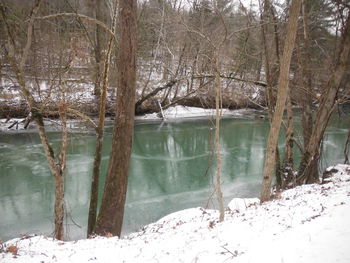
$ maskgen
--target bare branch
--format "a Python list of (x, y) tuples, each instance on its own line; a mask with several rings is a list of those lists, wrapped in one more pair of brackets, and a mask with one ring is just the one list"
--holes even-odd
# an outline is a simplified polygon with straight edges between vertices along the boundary
[(73, 13), (57, 13), (59, 14), (54, 14), (41, 17), (36, 17), (33, 19), (38, 20), (45, 20), (52, 19), (60, 17), (77, 17), (85, 20), (92, 23), (96, 24), (100, 26), (108, 33), (112, 36), (116, 44), (117, 45), (118, 45), (118, 41), (115, 34), (114, 33), (107, 25), (100, 21), (96, 19), (81, 14)]

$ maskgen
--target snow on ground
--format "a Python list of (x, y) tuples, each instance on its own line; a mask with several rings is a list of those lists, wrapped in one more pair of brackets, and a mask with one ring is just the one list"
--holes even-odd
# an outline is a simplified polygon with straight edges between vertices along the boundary
[(350, 166), (338, 165), (333, 167), (339, 171), (325, 184), (317, 185), (305, 185), (283, 192), (279, 199), (259, 205), (251, 200), (241, 201), (249, 205), (240, 212), (227, 210), (224, 222), (218, 222), (218, 211), (199, 208), (188, 209), (171, 214), (150, 225), (144, 227), (141, 231), (119, 239), (115, 237), (98, 237), (91, 239), (68, 242), (57, 241), (44, 236), (28, 237), (14, 239), (3, 244), (2, 251), (9, 251), (0, 254), (0, 263), (69, 262), (262, 262), (307, 263), (314, 262), (321, 263), (338, 262), (345, 263), (350, 262), (350, 252), (349, 248), (350, 240)]

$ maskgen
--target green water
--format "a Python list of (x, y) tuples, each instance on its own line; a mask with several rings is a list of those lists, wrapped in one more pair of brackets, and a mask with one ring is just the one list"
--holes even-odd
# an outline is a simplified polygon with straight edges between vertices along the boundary
[[(136, 125), (131, 168), (127, 195), (126, 214), (124, 220), (124, 233), (138, 230), (143, 225), (154, 221), (169, 213), (185, 208), (201, 206), (216, 207), (213, 192), (212, 141), (214, 133), (213, 125), (210, 120), (165, 123), (145, 123)], [(51, 234), (53, 230), (53, 179), (49, 172), (39, 139), (34, 130), (25, 132), (0, 133), (0, 240), (6, 240), (27, 233), (38, 233)], [(257, 197), (259, 193), (268, 125), (267, 121), (251, 118), (246, 119), (226, 119), (222, 121), (221, 134), (221, 148), (223, 160), (223, 189), (226, 204), (232, 197)], [(92, 168), (95, 138), (92, 133), (71, 133), (70, 140), (66, 184), (67, 238), (72, 239), (85, 237), (91, 173)], [(323, 166), (344, 161), (343, 148), (350, 121), (349, 117), (333, 118), (327, 131), (324, 143)], [(111, 126), (107, 126), (103, 155), (102, 174), (105, 174), (111, 142)], [(59, 134), (53, 132), (49, 136), (56, 150), (60, 145)]]

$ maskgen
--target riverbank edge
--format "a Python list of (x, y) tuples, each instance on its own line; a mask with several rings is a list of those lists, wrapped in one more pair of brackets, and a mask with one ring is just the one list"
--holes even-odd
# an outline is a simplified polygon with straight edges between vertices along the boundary
[[(214, 119), (216, 114), (215, 109), (209, 109), (194, 107), (190, 107), (178, 105), (169, 108), (163, 111), (163, 115), (157, 113), (153, 113), (147, 114), (140, 116), (135, 116), (135, 124), (169, 122), (184, 121), (202, 119)], [(222, 118), (235, 118), (252, 119), (256, 118), (261, 119), (265, 119), (267, 116), (265, 111), (260, 111), (253, 109), (247, 108), (242, 109), (238, 109), (234, 110), (228, 109), (224, 109), (220, 110)], [(18, 131), (25, 130), (24, 127), (26, 118), (6, 118), (0, 119), (0, 131), (6, 132), (9, 131)], [(68, 127), (73, 128), (70, 130), (74, 131), (75, 124), (80, 123), (84, 123), (84, 120), (78, 119), (68, 119)], [(46, 120), (44, 124), (48, 126), (57, 125), (56, 120), (54, 119), (50, 121)], [(114, 117), (106, 117), (106, 121), (113, 121)], [(36, 128), (34, 127), (36, 126), (32, 124), (28, 126), (28, 130)], [(95, 118), (91, 119), (97, 123), (98, 120)]]

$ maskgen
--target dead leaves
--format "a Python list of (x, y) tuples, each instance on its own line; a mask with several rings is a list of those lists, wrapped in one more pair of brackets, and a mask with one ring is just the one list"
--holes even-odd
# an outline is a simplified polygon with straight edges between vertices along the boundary
[(18, 250), (19, 250), (17, 246), (13, 245), (12, 245), (10, 246), (6, 249), (7, 254), (8, 253), (12, 253), (14, 256), (18, 255)]
[(16, 258), (18, 254), (19, 248), (15, 245), (11, 245), (7, 247), (3, 244), (5, 243), (0, 242), (0, 253), (10, 253)]

